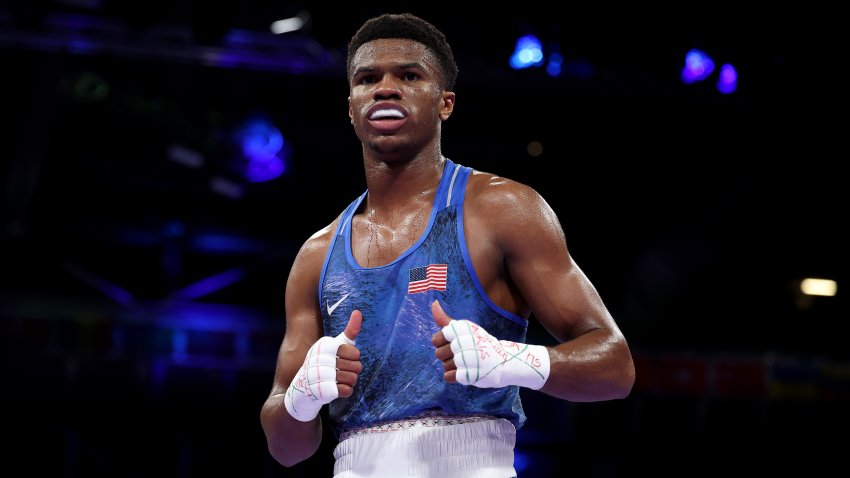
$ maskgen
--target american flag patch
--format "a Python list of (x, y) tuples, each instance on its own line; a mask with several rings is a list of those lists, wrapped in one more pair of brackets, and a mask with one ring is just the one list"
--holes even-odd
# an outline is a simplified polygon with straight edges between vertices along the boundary
[(414, 293), (423, 292), (430, 290), (446, 290), (447, 264), (431, 264), (431, 265), (410, 269), (409, 274), (409, 279), (408, 294)]

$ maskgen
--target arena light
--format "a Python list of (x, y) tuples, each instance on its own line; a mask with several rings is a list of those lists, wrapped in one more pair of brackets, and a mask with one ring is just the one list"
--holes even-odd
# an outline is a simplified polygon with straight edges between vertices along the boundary
[(517, 40), (514, 52), (510, 59), (510, 66), (515, 69), (523, 69), (541, 65), (544, 60), (543, 52), (540, 40), (532, 34), (528, 34), (521, 37)]
[(303, 29), (310, 19), (309, 13), (305, 11), (301, 11), (294, 17), (278, 20), (272, 23), (270, 28), (272, 33), (277, 34), (282, 34)]
[(179, 164), (192, 169), (200, 169), (205, 163), (204, 155), (200, 152), (179, 144), (172, 144), (167, 149), (167, 158), (172, 161)]
[(245, 177), (252, 182), (262, 182), (271, 180), (280, 176), (285, 171), (285, 161), (289, 153), (289, 146), (279, 129), (270, 121), (264, 118), (258, 118), (249, 121), (239, 132), (240, 141), (244, 158), (247, 162), (244, 171)]
[(550, 53), (546, 68), (547, 74), (552, 77), (559, 77), (563, 70), (563, 57), (559, 52), (555, 52), (551, 54)]
[(725, 94), (729, 94), (735, 91), (737, 87), (737, 72), (731, 64), (725, 64), (721, 66), (719, 76), (716, 85), (717, 90), (721, 93)]
[(834, 280), (814, 278), (806, 278), (801, 281), (800, 287), (803, 294), (815, 296), (835, 296), (837, 291), (837, 284)]
[(704, 80), (714, 71), (714, 63), (711, 57), (697, 49), (692, 49), (686, 54), (684, 66), (681, 72), (681, 79), (684, 83), (688, 84)]

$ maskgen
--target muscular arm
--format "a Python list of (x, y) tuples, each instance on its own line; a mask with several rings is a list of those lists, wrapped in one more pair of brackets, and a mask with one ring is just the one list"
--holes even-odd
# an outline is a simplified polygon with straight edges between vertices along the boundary
[(303, 362), (308, 349), (322, 336), (321, 316), (317, 296), (318, 280), (328, 243), (321, 230), (304, 244), (295, 259), (288, 278), (285, 295), (286, 331), (278, 356), (272, 389), (261, 410), (261, 423), (271, 455), (284, 466), (291, 466), (312, 456), (320, 445), (322, 432), (320, 415), (308, 422), (298, 421), (289, 414), (284, 405), (284, 395)]
[[(622, 398), (629, 394), (634, 382), (634, 364), (627, 342), (595, 288), (570, 255), (563, 230), (554, 211), (536, 191), (520, 183), (493, 177), (486, 177), (470, 183), (477, 191), (470, 196), (476, 198), (468, 206), (469, 218), (467, 224), (472, 229), (482, 231), (488, 239), (477, 257), (504, 267), (502, 272), (482, 266), (483, 273), (490, 275), (489, 284), (504, 282), (513, 293), (505, 293), (502, 297), (514, 296), (514, 308), (529, 310), (533, 315), (560, 344), (548, 349), (551, 363), (549, 379), (540, 390), (552, 396), (573, 401), (595, 401)], [(504, 273), (504, 281), (492, 280)], [(497, 297), (499, 288), (495, 287)]]

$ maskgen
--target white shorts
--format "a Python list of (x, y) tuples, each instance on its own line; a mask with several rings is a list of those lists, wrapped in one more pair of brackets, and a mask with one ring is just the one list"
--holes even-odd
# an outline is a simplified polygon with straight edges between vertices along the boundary
[(512, 423), (505, 419), (488, 416), (449, 416), (436, 414), (387, 423), (367, 428), (350, 430), (342, 434), (333, 454), (335, 458), (334, 478), (515, 478), (517, 474), (513, 466), (516, 431)]

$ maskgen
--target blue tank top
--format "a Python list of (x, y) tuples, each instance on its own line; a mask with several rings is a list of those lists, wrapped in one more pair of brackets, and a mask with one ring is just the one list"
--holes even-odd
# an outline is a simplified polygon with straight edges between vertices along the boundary
[(362, 328), (356, 340), (363, 367), (352, 396), (335, 400), (328, 405), (337, 435), (347, 430), (410, 417), (434, 410), (456, 415), (485, 414), (509, 419), (518, 430), (526, 420), (519, 394), (519, 387), (485, 388), (445, 383), (441, 361), (435, 358), (432, 337), (439, 329), (431, 313), (431, 302), (438, 300), (447, 314), (454, 319), (466, 319), (479, 324), (492, 335), (502, 340), (525, 342), (527, 327), (526, 319), (499, 307), (488, 298), (473, 269), (463, 231), (463, 203), (470, 168), (458, 165), (447, 159), (426, 229), (418, 241), (391, 263), (375, 268), (363, 268), (355, 261), (351, 247), (351, 220), (368, 191), (356, 198), (344, 211), (324, 263), (319, 286), (319, 294), (325, 335), (335, 336), (343, 331), (353, 310), (359, 309), (363, 316)]

